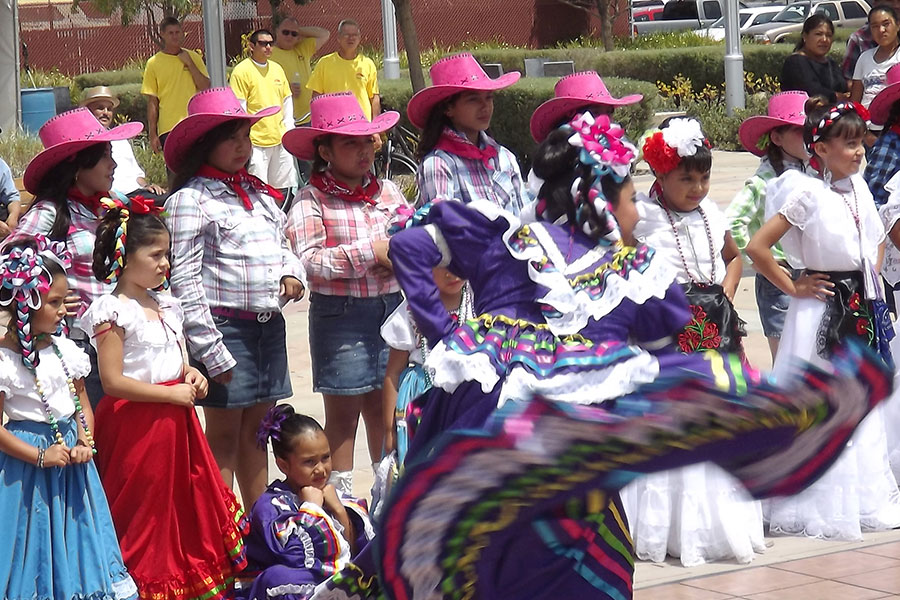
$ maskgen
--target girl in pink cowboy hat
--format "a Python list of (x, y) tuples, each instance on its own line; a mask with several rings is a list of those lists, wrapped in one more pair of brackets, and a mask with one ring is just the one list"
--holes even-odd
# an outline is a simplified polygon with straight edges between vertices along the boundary
[(374, 159), (374, 135), (390, 129), (399, 119), (399, 114), (390, 110), (369, 121), (351, 92), (320, 95), (311, 100), (311, 126), (292, 130), (284, 135), (283, 146), (300, 160), (313, 161), (311, 183), (301, 190), (289, 215), (287, 233), (310, 279), (309, 337), (314, 391), (324, 394), (325, 430), (332, 452), (332, 481), (339, 490), (351, 494), (354, 442), (360, 413), (365, 421), (371, 462), (378, 463), (381, 459), (384, 433), (382, 391), (389, 350), (380, 333), (380, 326), (402, 301), (388, 255), (388, 228), (400, 209), (408, 206), (403, 195), (390, 180), (378, 180), (370, 174)]
[(420, 162), (416, 177), (419, 193), (417, 204), (421, 205), (436, 200), (457, 200), (467, 204), (478, 199), (487, 200), (517, 215), (529, 200), (515, 155), (487, 134), (493, 112), (493, 92), (514, 85), (521, 75), (517, 72), (507, 73), (496, 79), (490, 79), (471, 54), (463, 53), (440, 59), (430, 69), (432, 85), (416, 93), (409, 101), (407, 111), (411, 123), (423, 131), (417, 149), (417, 157)]
[(11, 236), (11, 242), (40, 234), (65, 243), (72, 258), (72, 265), (68, 272), (69, 293), (66, 299), (69, 335), (91, 358), (91, 374), (84, 379), (91, 403), (96, 404), (103, 395), (97, 368), (96, 353), (89, 343), (90, 326), (81, 322), (82, 315), (96, 298), (111, 291), (113, 285), (95, 279), (91, 269), (96, 231), (102, 210), (100, 200), (110, 195), (116, 164), (111, 156), (111, 142), (133, 138), (143, 129), (142, 124), (129, 122), (107, 130), (87, 108), (77, 108), (50, 119), (38, 132), (44, 148), (29, 164), (22, 179), (26, 188), (36, 198)]
[(174, 174), (166, 207), (172, 239), (171, 288), (184, 307), (184, 330), (190, 355), (209, 378), (208, 397), (195, 403), (204, 407), (207, 439), (226, 483), (232, 486), (236, 477), (245, 506), (250, 506), (265, 490), (268, 480), (266, 451), (257, 447), (256, 430), (268, 410), (278, 400), (292, 396), (286, 352), (285, 322), (280, 309), (287, 301), (300, 299), (304, 291), (303, 269), (284, 236), (285, 217), (278, 204), (282, 195), (245, 170), (251, 153), (250, 126), (258, 120), (279, 111), (279, 107), (269, 107), (250, 115), (244, 110), (230, 88), (213, 88), (197, 93), (188, 103), (188, 116), (169, 133), (163, 150), (167, 166)]
[[(761, 157), (760, 164), (755, 174), (746, 181), (745, 185), (732, 201), (726, 213), (732, 235), (739, 249), (744, 251), (750, 239), (765, 221), (766, 195), (766, 184), (789, 169), (805, 171), (809, 168), (809, 157), (803, 138), (803, 126), (805, 119), (804, 105), (808, 98), (806, 92), (790, 91), (774, 95), (769, 101), (767, 115), (750, 117), (743, 122), (739, 130), (739, 137), (744, 148), (751, 153)], [(757, 272), (755, 286), (758, 310), (773, 360), (775, 356), (790, 298), (763, 276)], [(776, 245), (773, 250), (780, 265), (791, 271), (794, 278), (800, 273), (789, 265), (780, 246)]]
[(572, 119), (575, 115), (588, 111), (595, 116), (602, 114), (612, 115), (615, 108), (639, 103), (644, 97), (640, 94), (633, 94), (620, 98), (612, 97), (600, 76), (594, 71), (584, 71), (563, 77), (555, 84), (554, 97), (541, 104), (534, 112), (530, 121), (530, 129), (533, 139), (538, 143), (542, 142), (551, 131)]

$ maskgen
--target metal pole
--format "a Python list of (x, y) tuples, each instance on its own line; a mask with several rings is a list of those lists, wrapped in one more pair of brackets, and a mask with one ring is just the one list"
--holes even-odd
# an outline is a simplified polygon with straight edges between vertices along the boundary
[(10, 0), (12, 10), (13, 20), (12, 24), (13, 28), (12, 34), (14, 42), (14, 64), (15, 74), (14, 78), (15, 86), (15, 102), (16, 108), (14, 117), (17, 131), (22, 131), (21, 83), (20, 78), (21, 59), (20, 48), (21, 41), (20, 36), (20, 29), (18, 7), (18, 0)]
[(400, 63), (398, 55), (398, 49), (397, 26), (393, 0), (381, 0), (383, 31), (384, 71), (384, 75), (386, 79), (400, 79)]
[(202, 0), (202, 14), (205, 43), (205, 59), (211, 82), (211, 86), (216, 87), (226, 86), (226, 57), (224, 27), (224, 14), (222, 0)]
[(739, 28), (739, 7), (738, 0), (724, 0), (725, 18), (725, 35), (726, 49), (724, 65), (725, 71), (726, 103), (728, 116), (733, 116), (734, 108), (745, 108), (743, 72), (743, 59)]

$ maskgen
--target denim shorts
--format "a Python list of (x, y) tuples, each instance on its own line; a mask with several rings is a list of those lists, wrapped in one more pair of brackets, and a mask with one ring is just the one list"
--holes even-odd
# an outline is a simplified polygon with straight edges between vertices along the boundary
[(333, 395), (358, 395), (382, 388), (389, 352), (389, 348), (382, 338), (380, 331), (381, 325), (400, 303), (402, 295), (395, 293), (366, 298), (346, 296), (334, 296), (312, 293), (310, 297), (309, 326), (309, 336), (314, 392)]
[[(226, 317), (213, 314), (211, 318), (223, 337), (223, 343), (237, 363), (233, 370), (232, 380), (225, 386), (209, 379), (209, 391), (206, 398), (195, 403), (200, 406), (219, 408), (242, 408), (292, 397), (287, 355), (285, 323), (283, 316), (276, 311), (267, 322), (261, 323), (256, 320)], [(192, 359), (191, 364), (207, 375), (205, 368)]]
[[(756, 273), (755, 284), (755, 291), (758, 310), (765, 337), (780, 339), (790, 301), (790, 297), (761, 275)], [(795, 280), (801, 272), (800, 270), (791, 270), (791, 278)]]

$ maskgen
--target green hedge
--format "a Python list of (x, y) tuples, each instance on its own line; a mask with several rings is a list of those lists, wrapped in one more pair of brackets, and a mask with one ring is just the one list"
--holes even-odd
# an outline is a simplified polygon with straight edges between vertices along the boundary
[[(557, 80), (553, 78), (523, 78), (518, 84), (495, 94), (491, 134), (502, 144), (510, 149), (518, 158), (523, 168), (527, 168), (536, 146), (530, 135), (529, 122), (531, 114), (543, 102), (553, 96), (553, 89)], [(655, 86), (646, 82), (608, 77), (605, 81), (611, 93), (618, 96), (628, 93), (641, 93), (645, 98), (641, 103), (616, 110), (616, 121), (621, 122), (631, 140), (636, 140), (648, 127), (657, 104), (658, 94)], [(412, 94), (411, 85), (407, 80), (379, 82), (383, 105), (400, 112), (404, 126), (412, 128), (406, 117), (405, 108)]]
[[(481, 63), (501, 63), (505, 71), (524, 71), (524, 59), (542, 57), (554, 60), (573, 60), (576, 71), (595, 70), (604, 78), (619, 77), (645, 81), (654, 84), (658, 81), (671, 82), (678, 73), (690, 78), (697, 92), (709, 84), (715, 86), (724, 83), (724, 46), (708, 46), (657, 50), (629, 50), (606, 52), (595, 49), (547, 49), (541, 50), (519, 49), (479, 50), (473, 53)], [(793, 47), (786, 44), (761, 45), (755, 44), (743, 44), (744, 70), (760, 77), (766, 74), (779, 79), (785, 58), (792, 53)], [(844, 50), (843, 46), (835, 44), (830, 55), (840, 62)]]
[(103, 85), (110, 86), (118, 86), (126, 84), (142, 83), (143, 71), (135, 69), (122, 70), (104, 71), (79, 75), (74, 78), (76, 86), (81, 90), (91, 87)]

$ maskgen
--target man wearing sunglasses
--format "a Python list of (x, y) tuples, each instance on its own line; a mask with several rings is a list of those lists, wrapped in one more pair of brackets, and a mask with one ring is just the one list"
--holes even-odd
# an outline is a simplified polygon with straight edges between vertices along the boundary
[(297, 185), (297, 176), (292, 156), (280, 145), (283, 134), (294, 127), (293, 99), (286, 74), (279, 64), (270, 60), (275, 38), (268, 29), (257, 29), (249, 35), (250, 56), (235, 66), (230, 77), (230, 86), (246, 111), (253, 114), (269, 106), (282, 106), (281, 112), (261, 119), (252, 126), (250, 133), (252, 151), (248, 171), (271, 186), (284, 191)]
[(311, 59), (330, 37), (330, 33), (327, 29), (312, 26), (302, 27), (294, 16), (287, 16), (279, 22), (275, 29), (275, 42), (270, 59), (280, 64), (288, 78), (293, 99), (294, 118), (297, 123), (308, 123), (309, 119), (311, 92), (305, 87), (311, 73)]

